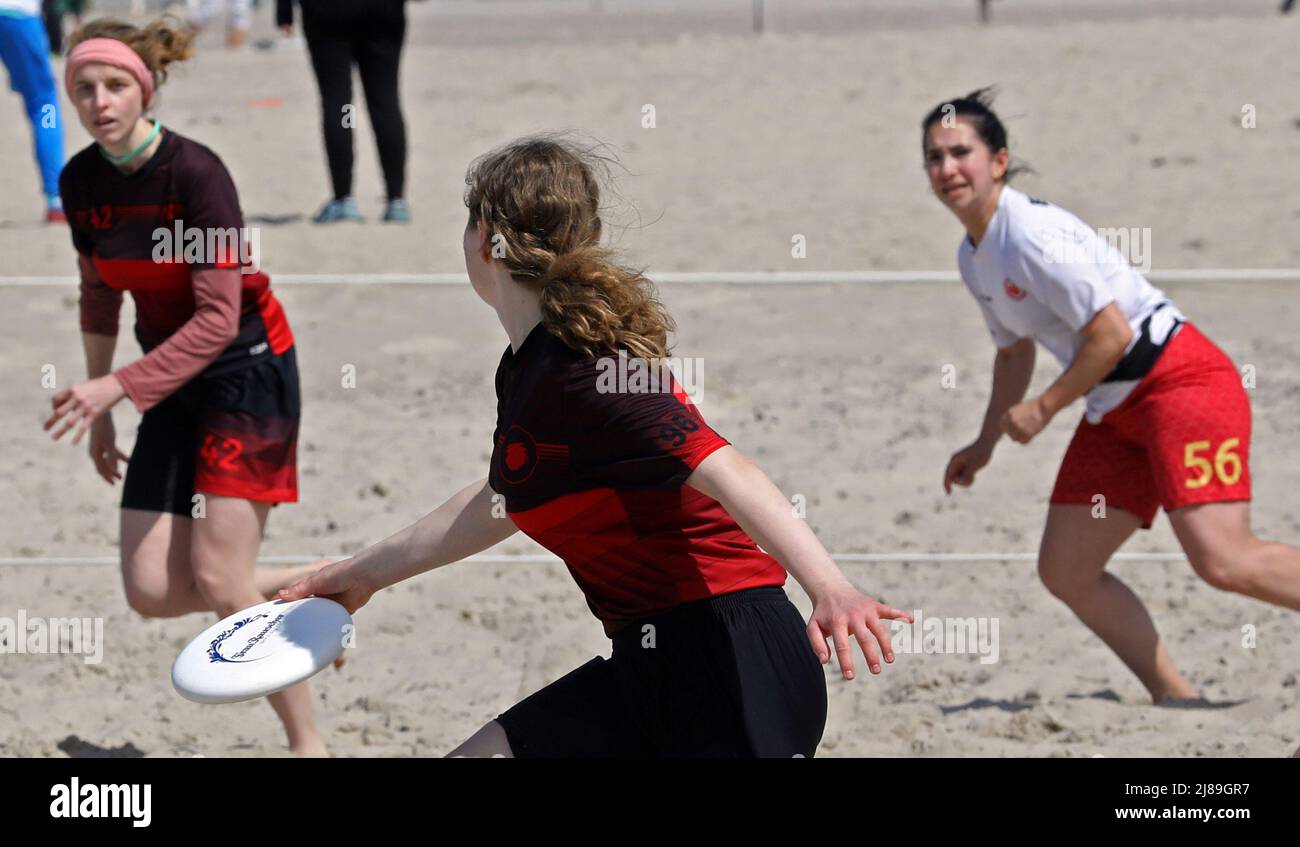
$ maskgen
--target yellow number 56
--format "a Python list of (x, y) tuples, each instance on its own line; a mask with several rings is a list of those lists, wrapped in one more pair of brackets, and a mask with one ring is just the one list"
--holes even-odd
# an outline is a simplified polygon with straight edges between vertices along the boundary
[(1185, 481), (1185, 488), (1194, 489), (1207, 485), (1216, 474), (1223, 485), (1230, 486), (1239, 481), (1243, 470), (1243, 466), (1239, 455), (1232, 450), (1240, 445), (1240, 438), (1231, 438), (1223, 441), (1214, 455), (1213, 466), (1208, 459), (1197, 454), (1203, 451), (1209, 452), (1211, 441), (1190, 442), (1185, 445), (1185, 466), (1199, 471), (1199, 476)]

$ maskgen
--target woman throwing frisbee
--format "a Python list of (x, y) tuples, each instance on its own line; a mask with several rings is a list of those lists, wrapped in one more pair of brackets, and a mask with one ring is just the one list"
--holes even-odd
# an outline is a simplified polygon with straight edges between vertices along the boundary
[[(874, 674), (893, 657), (884, 620), (910, 618), (856, 591), (769, 479), (708, 426), (684, 392), (662, 371), (660, 391), (621, 390), (608, 376), (611, 362), (649, 364), (666, 353), (672, 323), (645, 277), (618, 266), (600, 246), (599, 185), (585, 155), (549, 137), (519, 140), (476, 161), (467, 174), (468, 221), (462, 245), (475, 292), (494, 309), (510, 341), (496, 372), (497, 418), (490, 472), (411, 527), (280, 592), (283, 599), (330, 595), (354, 612), (377, 590), (485, 549), (521, 530), (563, 559), (612, 640), (612, 657), (593, 659), (492, 720), (450, 754), (470, 756), (812, 756), (821, 738), (826, 714), (825, 664), (831, 637), (845, 678), (855, 673), (851, 641), (856, 638)], [(816, 607), (807, 627), (782, 588), (789, 569)], [(493, 516), (498, 494), (508, 516)]]
[[(209, 610), (224, 616), (263, 601), (308, 569), (254, 570), (262, 533), (271, 505), (297, 500), (296, 464), (299, 394), (293, 335), (266, 276), (250, 265), (237, 193), (226, 167), (211, 150), (144, 117), (169, 65), (190, 56), (190, 34), (161, 20), (142, 28), (111, 20), (97, 20), (72, 35), (65, 76), (66, 91), (93, 143), (74, 157), (62, 172), (61, 189), (81, 273), (80, 321), (89, 380), (56, 393), (46, 426), (56, 440), (75, 427), (74, 444), (89, 432), (89, 452), (98, 474), (111, 484), (120, 477), (118, 462), (127, 460), (120, 519), (122, 572), (128, 605), (141, 615), (162, 618)], [(303, 755), (323, 754), (305, 683), (269, 698), (287, 728), (291, 748)], [(138, 313), (134, 332), (146, 355), (127, 366), (111, 370), (123, 290), (131, 292)], [(130, 459), (118, 450), (110, 409), (126, 397), (144, 414)]]
[[(1009, 158), (1005, 129), (991, 108), (988, 88), (936, 107), (923, 121), (923, 153), (932, 190), (967, 229), (957, 257), (962, 278), (978, 304), (996, 346), (991, 397), (978, 439), (951, 457), (944, 474), (944, 487), (970, 486), (1004, 433), (1019, 443), (1029, 443), (1057, 413), (1082, 396), (1087, 406), (1059, 469), (1039, 554), (1039, 572), (1044, 584), (1117, 653), (1147, 688), (1155, 702), (1200, 696), (1175, 667), (1144, 605), (1122, 581), (1104, 570), (1110, 557), (1138, 527), (1148, 528), (1162, 505), (1195, 572), (1212, 586), (1300, 610), (1300, 549), (1255, 538), (1250, 525), (1250, 405), (1234, 363), (1096, 233), (1071, 214), (1007, 185)], [(1043, 394), (1025, 401), (1035, 359), (1035, 341), (1049, 350), (1066, 370)]]

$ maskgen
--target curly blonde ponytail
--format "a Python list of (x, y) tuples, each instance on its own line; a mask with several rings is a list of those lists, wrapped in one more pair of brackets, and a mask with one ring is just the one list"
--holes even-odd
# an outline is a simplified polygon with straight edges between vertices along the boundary
[(588, 355), (614, 353), (621, 347), (637, 358), (660, 358), (668, 355), (668, 335), (675, 326), (659, 299), (653, 283), (640, 272), (617, 264), (609, 250), (600, 247), (599, 185), (587, 154), (554, 137), (524, 138), (489, 153), (474, 162), (467, 171), (465, 200), (472, 222), (484, 222), (493, 245), (495, 257), (507, 267), (514, 278), (540, 292), (543, 325), (570, 348)]
[(673, 321), (657, 298), (653, 284), (641, 272), (615, 265), (607, 251), (595, 246), (585, 246), (556, 257), (542, 281), (541, 302), (543, 321), (548, 329), (573, 349), (592, 355), (624, 348), (633, 356), (648, 359), (665, 357), (668, 352), (668, 333), (674, 329)]

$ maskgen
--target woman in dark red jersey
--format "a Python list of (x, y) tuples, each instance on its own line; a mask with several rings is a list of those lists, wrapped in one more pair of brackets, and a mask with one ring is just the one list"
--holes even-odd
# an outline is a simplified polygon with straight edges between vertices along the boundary
[[(75, 427), (74, 444), (87, 433), (95, 469), (110, 484), (120, 477), (118, 462), (127, 460), (121, 511), (121, 558), (126, 597), (131, 608), (145, 617), (170, 617), (204, 610), (226, 615), (260, 602), (309, 569), (254, 569), (261, 537), (271, 505), (297, 500), (296, 464), (299, 394), (293, 335), (265, 276), (252, 266), (236, 191), (227, 169), (211, 150), (144, 117), (168, 64), (190, 56), (190, 35), (161, 21), (139, 28), (109, 19), (89, 24), (71, 37), (65, 84), (82, 124), (96, 141), (73, 158), (61, 174), (61, 191), (81, 272), (81, 323), (89, 380), (56, 394), (47, 427), (57, 439)], [(285, 723), (291, 748), (303, 755), (324, 754), (305, 683), (268, 698)], [(123, 291), (131, 291), (137, 311), (135, 334), (147, 355), (113, 372), (111, 368)], [(110, 409), (126, 397), (144, 414), (130, 459), (117, 449)]]
[[(285, 600), (314, 594), (333, 596), (354, 612), (381, 588), (485, 549), (521, 530), (563, 559), (613, 642), (611, 658), (595, 658), (490, 721), (450, 755), (474, 756), (813, 756), (827, 717), (824, 672), (832, 638), (844, 677), (853, 677), (851, 639), (856, 638), (874, 674), (893, 656), (884, 620), (910, 618), (856, 591), (770, 479), (711, 429), (662, 364), (672, 323), (644, 276), (616, 265), (600, 246), (599, 188), (587, 156), (552, 138), (519, 140), (474, 162), (467, 175), (469, 219), (463, 245), (473, 289), (496, 311), (510, 341), (496, 372), (497, 420), (490, 472), (416, 524), (353, 557), (323, 569), (280, 594)], [(788, 567), (811, 597), (815, 611), (807, 626), (783, 590)], [(635, 380), (632, 369), (655, 378)]]

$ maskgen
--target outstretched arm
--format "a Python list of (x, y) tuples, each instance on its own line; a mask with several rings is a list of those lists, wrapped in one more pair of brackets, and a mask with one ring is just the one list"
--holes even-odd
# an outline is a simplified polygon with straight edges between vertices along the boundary
[(733, 447), (727, 445), (713, 452), (697, 466), (685, 484), (717, 500), (746, 532), (792, 574), (812, 600), (815, 608), (807, 631), (814, 650), (824, 664), (830, 659), (825, 636), (832, 637), (844, 678), (853, 679), (853, 660), (849, 635), (856, 637), (873, 674), (881, 671), (875, 640), (883, 651), (886, 662), (894, 661), (889, 634), (881, 619), (912, 620), (906, 613), (881, 604), (860, 592), (845, 577), (805, 521), (795, 516), (790, 502), (760, 468)]
[(493, 492), (485, 478), (468, 485), (419, 521), (353, 556), (323, 568), (307, 578), (279, 592), (280, 599), (292, 600), (313, 595), (333, 597), (353, 612), (379, 590), (416, 575), (459, 560), (488, 548), (513, 534), (518, 528), (507, 516), (494, 517)]

